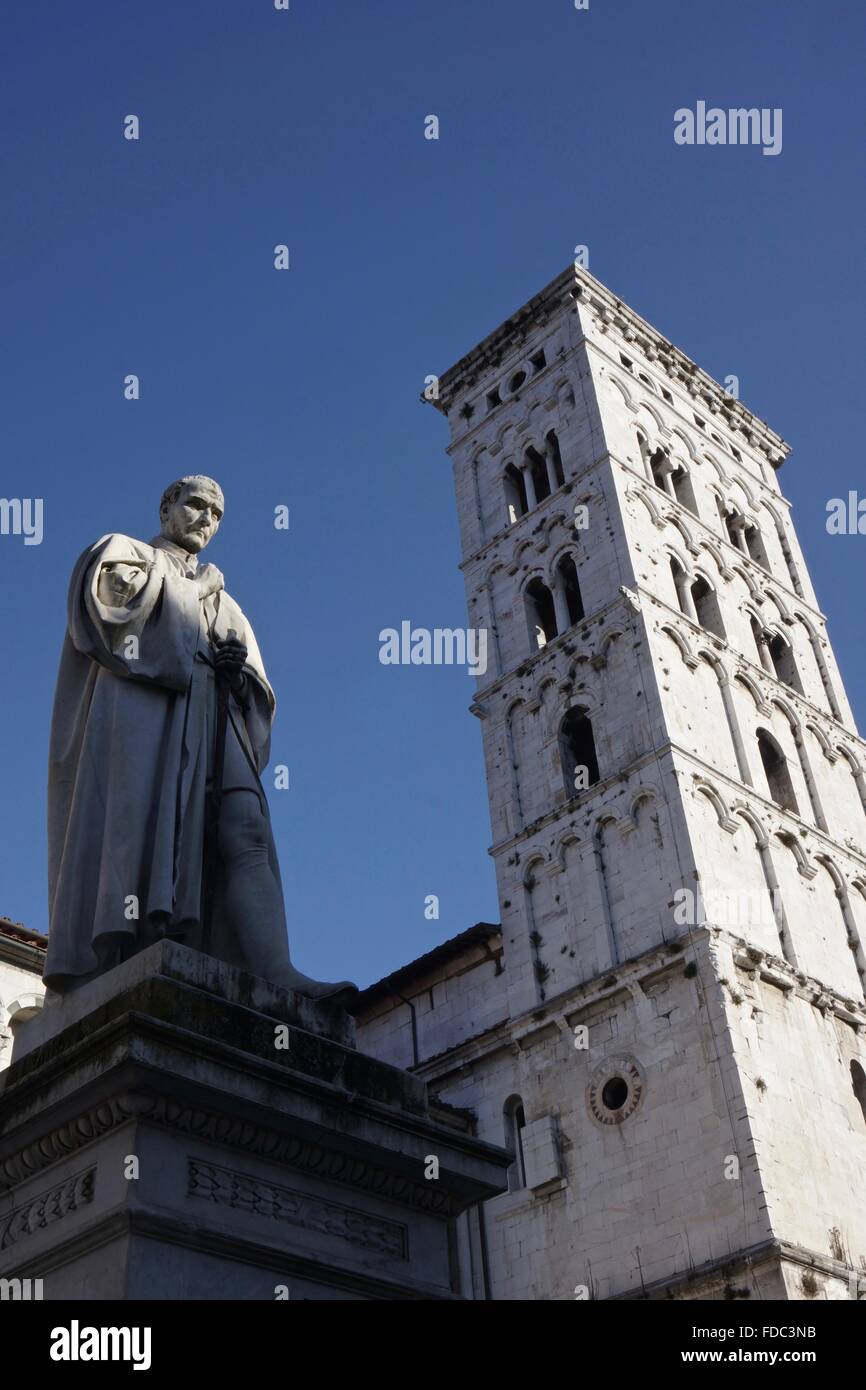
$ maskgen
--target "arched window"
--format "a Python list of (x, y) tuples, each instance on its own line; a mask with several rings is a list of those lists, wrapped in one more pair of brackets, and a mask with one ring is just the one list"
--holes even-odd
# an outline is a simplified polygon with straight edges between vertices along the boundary
[(648, 477), (652, 478), (650, 459), (651, 450), (646, 437), (641, 430), (637, 430), (637, 440), (641, 459)]
[(854, 1092), (863, 1114), (864, 1122), (866, 1122), (866, 1073), (860, 1063), (856, 1060), (852, 1060), (850, 1066), (851, 1079)]
[(699, 576), (693, 583), (691, 587), (691, 595), (697, 617), (698, 623), (706, 630), (723, 639), (726, 637), (717, 595), (703, 576)]
[(768, 664), (766, 654), (766, 642), (761, 625), (755, 616), (750, 614), (750, 626), (755, 643), (758, 659), (763, 668), (768, 670)]
[(536, 502), (540, 502), (549, 496), (551, 491), (545, 461), (541, 454), (531, 446), (526, 451), (526, 462), (531, 472), (536, 498)]
[(743, 518), (737, 513), (727, 508), (727, 506), (717, 497), (717, 504), (723, 529), (723, 534), (734, 547), (741, 551), (746, 551), (745, 543), (741, 539), (743, 528)]
[(584, 609), (575, 562), (569, 554), (562, 557), (557, 566), (557, 575), (564, 598), (570, 625), (577, 623), (584, 617)]
[(671, 475), (671, 480), (675, 496), (678, 503), (691, 512), (694, 516), (699, 517), (698, 509), (689, 472), (681, 465)]
[(775, 673), (778, 679), (796, 691), (802, 694), (803, 690), (791, 647), (779, 633), (771, 637), (768, 646)]
[(548, 454), (553, 466), (553, 473), (557, 486), (562, 486), (565, 480), (560, 448), (555, 430), (550, 430), (546, 436), (545, 441), (547, 446)]
[(504, 471), (504, 486), (508, 520), (512, 524), (520, 517), (526, 514), (528, 507), (525, 484), (521, 473), (514, 464), (509, 464)]
[(513, 1157), (507, 1173), (509, 1191), (522, 1190), (526, 1185), (526, 1177), (523, 1144), (523, 1131), (526, 1125), (524, 1105), (519, 1095), (513, 1095), (506, 1101), (503, 1112), (504, 1118), (505, 1148)]
[(781, 808), (800, 814), (785, 756), (775, 739), (765, 729), (757, 729), (757, 738), (759, 750), (766, 777), (771, 799)]
[(559, 741), (562, 769), (567, 795), (571, 797), (599, 781), (599, 771), (591, 722), (582, 708), (576, 706), (567, 712), (561, 724)]
[(671, 572), (676, 591), (678, 604), (681, 611), (685, 616), (691, 617), (686, 597), (688, 586), (686, 572), (677, 559), (671, 556), (670, 563)]
[(649, 463), (653, 481), (663, 491), (669, 491), (665, 484), (665, 477), (669, 469), (669, 460), (663, 449), (659, 448), (650, 456)]
[(745, 527), (744, 534), (747, 549), (751, 558), (764, 569), (769, 572), (770, 566), (760, 529), (754, 525), (750, 524)]
[(525, 591), (526, 608), (531, 643), (540, 648), (557, 635), (557, 628), (554, 601), (551, 592), (540, 579), (536, 578), (529, 582)]

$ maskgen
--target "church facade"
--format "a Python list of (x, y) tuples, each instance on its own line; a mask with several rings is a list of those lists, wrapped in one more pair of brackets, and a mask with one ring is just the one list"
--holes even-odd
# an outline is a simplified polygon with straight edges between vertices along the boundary
[(499, 1299), (854, 1299), (866, 1289), (866, 748), (858, 735), (777, 473), (789, 450), (783, 440), (586, 271), (568, 269), (441, 377), (437, 405), (449, 423), (469, 620), (488, 631), (489, 662), (472, 703), (483, 737), (501, 925), (481, 923), (365, 991), (358, 1016), (360, 1045), (377, 1057), (417, 1071), (443, 1100), (476, 1113), (479, 1137), (511, 1151), (510, 1190), (460, 1218), (461, 1263), (470, 1296)]

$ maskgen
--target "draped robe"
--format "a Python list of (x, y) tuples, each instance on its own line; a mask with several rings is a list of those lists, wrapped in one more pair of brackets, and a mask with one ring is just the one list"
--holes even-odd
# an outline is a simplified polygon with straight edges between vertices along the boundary
[[(206, 792), (212, 772), (217, 699), (212, 644), (233, 630), (246, 647), (244, 707), (231, 697), (223, 789), (248, 788), (268, 808), (258, 776), (268, 761), (274, 699), (252, 629), (239, 606), (223, 591), (202, 601), (194, 577), (197, 561), (162, 536), (147, 544), (121, 534), (109, 534), (85, 551), (74, 568), (68, 595), (68, 621), (55, 696), (50, 743), (48, 800), (49, 928), (45, 981), (51, 988), (66, 988), (70, 978), (101, 971), (163, 935), (195, 940), (201, 929)], [(108, 606), (98, 594), (102, 565), (120, 563), (144, 566), (147, 576), (142, 589), (122, 607)], [(218, 935), (212, 953), (242, 964), (238, 945)], [(279, 882), (279, 870), (271, 835), (269, 862)]]

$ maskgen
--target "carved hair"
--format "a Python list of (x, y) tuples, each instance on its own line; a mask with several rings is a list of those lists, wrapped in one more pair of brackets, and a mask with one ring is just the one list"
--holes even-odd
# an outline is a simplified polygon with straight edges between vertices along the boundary
[(161, 521), (165, 520), (168, 510), (177, 499), (185, 485), (196, 483), (201, 484), (206, 484), (217, 493), (222, 508), (224, 509), (224, 498), (222, 490), (216, 481), (205, 475), (187, 475), (175, 481), (165, 489), (160, 502), (159, 512)]

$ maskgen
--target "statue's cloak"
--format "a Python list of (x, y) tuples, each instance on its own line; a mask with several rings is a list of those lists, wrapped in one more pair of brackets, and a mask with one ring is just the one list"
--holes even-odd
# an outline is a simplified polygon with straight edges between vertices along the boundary
[[(224, 785), (262, 790), (257, 776), (267, 763), (274, 701), (252, 630), (240, 607), (223, 591), (202, 601), (194, 577), (196, 560), (160, 537), (150, 545), (117, 533), (104, 537), (78, 558), (69, 587), (67, 627), (56, 690), (51, 731), (48, 792), (49, 928), (45, 982), (61, 989), (74, 977), (103, 969), (160, 936), (192, 937), (201, 926), (206, 790), (213, 762), (216, 692), (210, 641), (225, 638), (231, 628), (248, 648), (246, 710), (231, 699)], [(122, 609), (105, 605), (97, 593), (101, 565), (121, 561), (146, 567), (145, 586)]]

